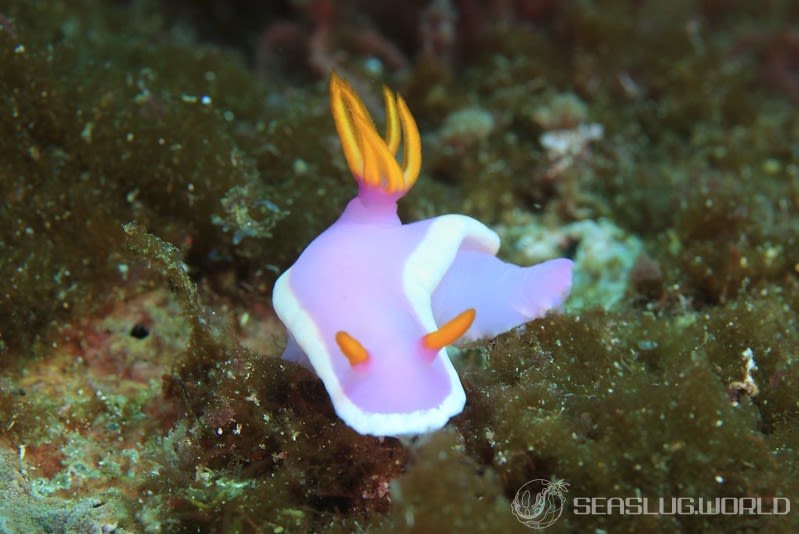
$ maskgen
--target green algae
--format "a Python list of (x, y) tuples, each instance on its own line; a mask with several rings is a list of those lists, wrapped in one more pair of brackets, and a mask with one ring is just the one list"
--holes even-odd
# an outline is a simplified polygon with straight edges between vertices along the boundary
[[(503, 532), (522, 532), (526, 530), (509, 512), (510, 502), (504, 494), (499, 477), (494, 470), (487, 469), (467, 453), (461, 436), (453, 430), (445, 430), (431, 437), (429, 441), (420, 446), (412, 457), (413, 469), (392, 483), (393, 506), (386, 522), (394, 529), (404, 532), (420, 532), (443, 533), (458, 530), (482, 532), (495, 530)], [(429, 476), (437, 472), (439, 476)]]
[[(252, 262), (268, 257), (274, 271), (284, 268), (302, 245), (333, 220), (347, 196), (339, 166), (332, 163), (324, 139), (301, 132), (317, 132), (321, 121), (329, 128), (325, 107), (268, 105), (266, 91), (235, 55), (183, 41), (180, 35), (165, 35), (163, 43), (155, 47), (152, 36), (165, 31), (158, 16), (147, 8), (135, 13), (131, 25), (120, 27), (125, 10), (103, 6), (99, 20), (82, 18), (82, 11), (69, 12), (67, 2), (45, 7), (23, 2), (7, 6), (5, 15), (16, 21), (18, 32), (0, 32), (2, 69), (2, 105), (7, 118), (0, 127), (4, 147), (2, 193), (7, 202), (0, 242), (2, 278), (8, 282), (0, 303), (12, 313), (2, 316), (0, 349), (22, 349), (72, 314), (92, 308), (88, 303), (103, 301), (103, 283), (119, 284), (124, 224), (134, 221), (168, 241), (180, 244), (193, 267), (213, 270), (239, 258), (241, 271), (258, 269)], [(28, 33), (29, 20), (48, 20), (39, 33)], [(87, 39), (82, 30), (90, 23), (100, 42)], [(48, 36), (67, 30), (66, 41), (48, 42)], [(62, 29), (51, 26), (60, 15), (64, 20)], [(284, 223), (273, 233), (277, 221)]]
[(8, 451), (2, 450), (0, 454), (0, 499), (4, 503), (0, 515), (0, 530), (6, 532), (125, 532), (117, 528), (120, 522), (127, 514), (117, 495), (105, 495), (101, 498), (88, 498), (80, 500), (49, 498), (31, 493), (28, 485), (30, 481), (26, 473), (19, 471), (17, 458)]
[[(415, 446), (356, 435), (335, 416), (321, 382), (307, 371), (242, 347), (232, 317), (241, 311), (240, 283), (268, 291), (269, 283), (335, 215), (354, 189), (335, 144), (322, 85), (276, 91), (256, 79), (238, 52), (201, 44), (179, 29), (168, 29), (152, 2), (118, 6), (84, 2), (12, 2), (2, 9), (14, 26), (0, 31), (1, 189), (5, 202), (0, 233), (0, 364), (9, 372), (0, 382), (0, 493), (15, 506), (2, 527), (37, 524), (118, 525), (117, 531), (425, 531), (521, 529), (508, 507), (520, 485), (534, 478), (567, 479), (571, 496), (723, 497), (799, 495), (798, 360), (799, 175), (795, 163), (798, 123), (792, 105), (758, 68), (770, 47), (745, 45), (751, 27), (774, 32), (798, 15), (787, 1), (756, 11), (747, 3), (669, 3), (577, 2), (557, 8), (545, 24), (497, 25), (465, 43), (457, 69), (419, 64), (408, 79), (398, 81), (423, 129), (426, 174), (400, 209), (413, 218), (460, 210), (492, 223), (507, 222), (509, 209), (533, 210), (561, 222), (604, 217), (644, 242), (625, 299), (535, 321), (525, 328), (465, 349), (456, 362), (467, 390), (468, 408), (442, 432)], [(791, 531), (799, 527), (797, 515), (746, 517), (577, 516), (567, 508), (554, 529), (729, 531), (735, 529)], [(158, 322), (149, 342), (121, 341), (134, 323), (101, 327), (115, 348), (86, 359), (92, 334), (79, 319), (154, 288), (165, 288), (169, 304), (149, 305)], [(599, 121), (607, 135), (554, 178), (540, 136), (547, 128)], [(491, 133), (458, 147), (443, 127), (447, 118), (467, 108), (480, 108), (494, 118)], [(152, 353), (153, 370), (143, 379), (132, 370)], [(560, 245), (577, 256), (591, 249), (578, 241)], [(242, 44), (233, 15), (231, 27), (219, 32)], [(111, 503), (94, 511), (89, 495), (103, 495)], [(22, 477), (8, 466), (26, 463), (36, 468)], [(67, 348), (76, 341), (74, 362)]]
[[(796, 314), (784, 315), (797, 293), (786, 295), (766, 293), (753, 304), (737, 302), (732, 310), (720, 310), (676, 318), (595, 313), (585, 313), (572, 317), (553, 317), (531, 325), (526, 333), (502, 335), (493, 346), (484, 369), (467, 371), (464, 378), (474, 399), (458, 426), (466, 432), (467, 446), (497, 469), (509, 492), (534, 478), (577, 480), (582, 495), (623, 496), (698, 496), (796, 495), (796, 468), (781, 463), (772, 450), (794, 449), (795, 444), (764, 430), (764, 421), (794, 419), (797, 407), (794, 394), (789, 393), (779, 408), (760, 395), (740, 397), (732, 384), (746, 374), (742, 354), (751, 350), (759, 366), (754, 378), (758, 384), (778, 380), (777, 390), (782, 390), (796, 379), (786, 368), (794, 369), (796, 342), (791, 335)], [(682, 520), (660, 528), (724, 528), (717, 518)], [(652, 526), (652, 518), (627, 518), (632, 530)], [(773, 524), (791, 525), (795, 519), (783, 518)], [(729, 529), (737, 522), (729, 518)]]

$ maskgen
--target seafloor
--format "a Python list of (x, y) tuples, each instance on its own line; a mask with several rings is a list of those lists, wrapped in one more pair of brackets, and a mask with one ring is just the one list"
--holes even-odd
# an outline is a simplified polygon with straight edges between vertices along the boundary
[[(0, 532), (526, 532), (509, 507), (519, 487), (531, 479), (566, 480), (569, 497), (759, 498), (767, 510), (780, 499), (791, 499), (791, 513), (775, 515), (582, 515), (567, 505), (553, 532), (799, 532), (799, 3), (789, 0), (631, 0), (195, 1), (6, 0), (0, 10)], [(322, 383), (307, 370), (278, 360), (286, 336), (270, 305), (271, 284), (310, 240), (331, 223), (354, 192), (329, 113), (325, 80), (333, 67), (378, 111), (382, 82), (404, 94), (421, 128), (424, 147), (423, 175), (400, 209), (406, 221), (455, 211), (479, 218), (503, 235), (502, 257), (526, 264), (561, 255), (576, 260), (575, 287), (565, 310), (491, 340), (458, 348), (454, 361), (467, 392), (467, 408), (441, 431), (414, 443), (358, 435), (336, 417)]]

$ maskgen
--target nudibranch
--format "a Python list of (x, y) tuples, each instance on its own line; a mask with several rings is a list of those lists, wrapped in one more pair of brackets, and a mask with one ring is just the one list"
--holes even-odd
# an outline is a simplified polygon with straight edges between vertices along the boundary
[[(366, 107), (347, 82), (332, 73), (329, 86), (332, 112), (346, 161), (358, 185), (358, 195), (349, 202), (340, 217), (304, 250), (297, 260), (276, 282), (273, 293), (273, 307), (290, 334), (283, 358), (310, 367), (323, 381), (338, 416), (359, 433), (380, 436), (398, 436), (428, 433), (442, 427), (465, 407), (465, 392), (444, 347), (460, 339), (475, 339), (495, 336), (561, 306), (571, 288), (572, 261), (558, 258), (526, 269), (495, 258), (500, 244), (497, 234), (479, 221), (464, 215), (445, 215), (403, 225), (397, 214), (397, 201), (415, 184), (421, 168), (421, 140), (416, 124), (403, 98), (385, 87), (386, 133), (381, 138)], [(401, 164), (395, 156), (402, 144)]]

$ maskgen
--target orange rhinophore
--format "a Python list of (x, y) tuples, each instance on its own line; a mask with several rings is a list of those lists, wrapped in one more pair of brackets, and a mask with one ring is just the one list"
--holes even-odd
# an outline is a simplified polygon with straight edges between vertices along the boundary
[(361, 344), (361, 343), (345, 331), (338, 331), (335, 336), (335, 339), (340, 349), (352, 366), (354, 366), (366, 362), (369, 358), (369, 353)]
[(474, 321), (476, 316), (476, 312), (474, 308), (469, 308), (458, 315), (440, 327), (435, 331), (428, 334), (423, 337), (423, 344), (428, 348), (434, 350), (439, 350), (444, 347), (453, 343), (467, 332)]

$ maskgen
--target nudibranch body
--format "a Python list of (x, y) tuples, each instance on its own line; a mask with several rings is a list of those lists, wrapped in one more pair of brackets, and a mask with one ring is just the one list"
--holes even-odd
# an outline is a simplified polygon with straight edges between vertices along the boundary
[[(462, 411), (466, 396), (444, 347), (461, 338), (470, 339), (494, 336), (561, 306), (571, 286), (571, 260), (557, 259), (525, 269), (496, 259), (500, 238), (481, 222), (463, 215), (445, 215), (409, 224), (402, 224), (397, 214), (397, 202), (415, 183), (421, 166), (421, 149), (418, 129), (403, 99), (384, 88), (387, 122), (386, 138), (380, 137), (366, 108), (348, 84), (332, 73), (330, 82), (331, 108), (348, 164), (359, 186), (359, 194), (349, 202), (339, 219), (308, 246), (295, 263), (275, 282), (273, 306), (290, 334), (283, 358), (310, 366), (324, 382), (338, 416), (358, 432), (382, 437), (426, 433), (440, 428), (453, 416)], [(402, 165), (394, 158), (402, 142)]]

